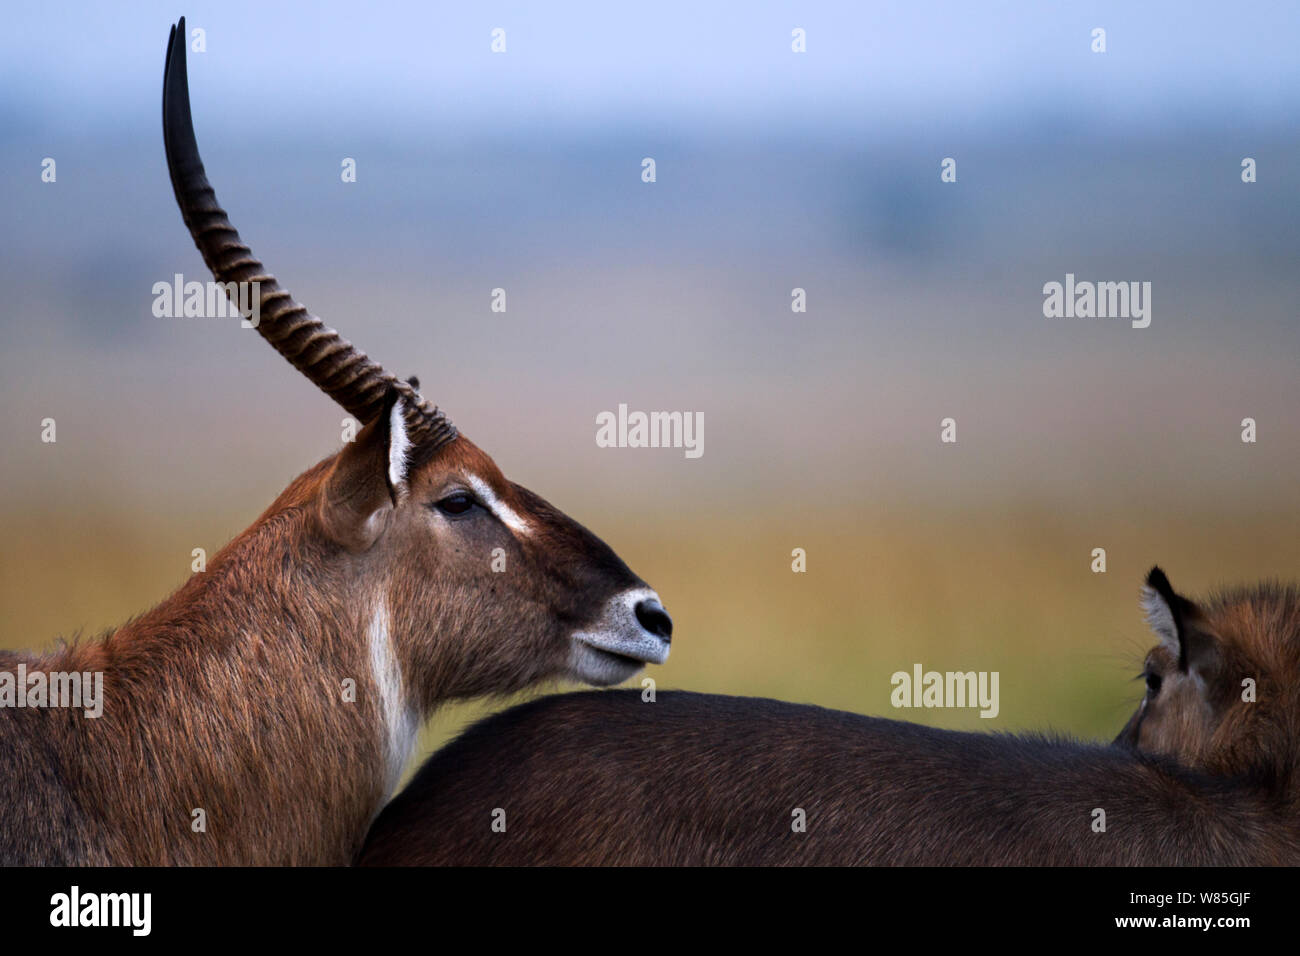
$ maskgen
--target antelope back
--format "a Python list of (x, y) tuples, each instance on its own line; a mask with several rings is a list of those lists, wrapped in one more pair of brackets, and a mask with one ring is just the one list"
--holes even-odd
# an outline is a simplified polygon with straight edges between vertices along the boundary
[[(661, 692), (652, 704), (633, 693), (576, 694), (534, 702), (485, 721), (433, 757), (375, 821), (360, 859), (363, 864), (928, 864), (1179, 865), (1300, 864), (1300, 808), (1293, 784), (1300, 724), (1296, 661), (1300, 595), (1295, 588), (1268, 584), (1221, 593), (1201, 606), (1175, 593), (1158, 567), (1148, 576), (1143, 605), (1160, 642), (1146, 658), (1147, 695), (1114, 746), (1101, 746), (1056, 739), (961, 733), (766, 700)], [(504, 832), (488, 825), (503, 814)]]
[(660, 691), (652, 704), (632, 690), (550, 696), (489, 718), (433, 756), (374, 822), (358, 861), (362, 865), (1213, 865), (1300, 863), (1300, 839), (1294, 814), (1283, 813), (1266, 794), (1124, 748), (1034, 737), (955, 732), (777, 701)]

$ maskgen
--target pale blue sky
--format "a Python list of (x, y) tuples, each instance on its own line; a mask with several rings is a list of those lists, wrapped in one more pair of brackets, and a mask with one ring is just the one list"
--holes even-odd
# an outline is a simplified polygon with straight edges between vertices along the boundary
[[(0, 38), (0, 117), (28, 124), (133, 127), (156, 119), (138, 107), (157, 96), (168, 24), (181, 14), (207, 31), (208, 53), (194, 63), (195, 99), (206, 120), (250, 128), (334, 117), (349, 122), (452, 124), (448, 132), (478, 124), (679, 121), (787, 124), (866, 134), (871, 124), (937, 116), (974, 123), (1063, 111), (1136, 123), (1176, 122), (1180, 116), (1218, 113), (1264, 124), (1300, 116), (1300, 3), (1264, 2), (1242, 6), (1188, 2), (1062, 4), (1049, 2), (738, 3), (658, 2), (648, 5), (593, 2), (359, 3), (272, 4), (243, 0), (13, 5)], [(1105, 56), (1090, 53), (1089, 32), (1098, 25), (1109, 31)], [(790, 30), (797, 25), (808, 31), (808, 54), (790, 53)], [(508, 54), (489, 53), (490, 29), (507, 29)]]
[[(418, 373), (464, 428), (507, 463), (533, 463), (524, 481), (560, 491), (595, 475), (587, 492), (621, 494), (661, 466), (688, 498), (730, 507), (736, 477), (860, 501), (870, 496), (843, 475), (954, 494), (1123, 494), (1133, 510), (1163, 507), (1192, 474), (1220, 508), (1243, 494), (1236, 424), (1248, 413), (1267, 425), (1249, 461), (1258, 480), (1241, 500), (1292, 500), (1300, 452), (1300, 332), (1295, 321), (1296, 183), (1300, 182), (1300, 15), (1294, 2), (1216, 8), (1198, 3), (596, 4), (315, 4), (303, 15), (275, 3), (189, 1), (10, 6), (0, 38), (0, 336), (0, 445), (23, 448), (33, 422), (53, 413), (71, 436), (56, 474), (33, 455), (0, 459), (0, 485), (31, 480), (39, 496), (64, 480), (70, 502), (84, 499), (83, 473), (117, 506), (134, 496), (154, 510), (164, 492), (186, 507), (240, 456), (267, 455), (230, 479), (266, 481), (249, 500), (260, 507), (281, 487), (283, 461), (310, 461), (337, 442), (337, 412), (267, 348), (218, 323), (182, 324), (151, 315), (153, 283), (204, 270), (171, 196), (160, 131), (160, 86), (168, 25), (182, 13), (207, 30), (207, 53), (189, 57), (198, 142), (221, 201), (257, 253), (305, 304), (402, 374)], [(680, 458), (614, 460), (594, 457), (593, 415), (618, 405), (706, 411), (710, 451), (683, 474)], [(1070, 273), (1089, 279), (1152, 282), (1152, 327), (1044, 319), (1041, 287)], [(961, 470), (938, 465), (931, 426), (956, 407), (971, 441)], [(489, 312), (489, 292), (509, 288), (509, 313)], [(789, 52), (792, 27), (808, 30), (808, 54)], [(507, 29), (508, 54), (488, 52), (494, 26)], [(1108, 30), (1108, 53), (1089, 52), (1090, 29)], [(1240, 181), (1242, 157), (1258, 158), (1258, 183)], [(41, 158), (58, 157), (58, 183), (41, 181)], [(809, 313), (790, 312), (794, 286), (808, 289)], [(940, 182), (944, 156), (959, 159), (958, 182)], [(341, 157), (357, 158), (358, 182), (341, 182)], [(659, 160), (655, 185), (640, 180), (645, 155)], [(175, 457), (178, 471), (136, 464)]]

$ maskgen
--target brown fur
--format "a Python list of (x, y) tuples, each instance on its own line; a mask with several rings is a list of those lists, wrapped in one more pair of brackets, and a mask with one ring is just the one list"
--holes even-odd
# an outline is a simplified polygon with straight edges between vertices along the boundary
[[(1185, 666), (1180, 668), (1178, 648), (1164, 641), (1149, 652), (1144, 670), (1161, 678), (1160, 692), (1143, 701), (1118, 740), (1147, 752), (1168, 754), (1186, 764), (1215, 774), (1258, 778), (1278, 793), (1295, 794), (1294, 774), (1300, 762), (1300, 589), (1292, 585), (1268, 583), (1216, 594), (1203, 606), (1189, 605), (1179, 647), (1187, 648)], [(1243, 680), (1255, 680), (1256, 701), (1243, 701)]]
[[(385, 482), (388, 435), (383, 419), (364, 429), (356, 442), (298, 477), (262, 516), (165, 602), (99, 640), (39, 657), (0, 652), (0, 669), (103, 671), (104, 716), (87, 719), (80, 710), (0, 708), (0, 864), (346, 863), (353, 858), (368, 826), (388, 795), (384, 724), (370, 662), (367, 627), (379, 600), (390, 607), (391, 636), (413, 710), (423, 719), (440, 700), (518, 689), (566, 673), (571, 630), (599, 614), (608, 596), (641, 582), (600, 540), (526, 490), (507, 481), (489, 457), (462, 436), (419, 468), (395, 505)], [(440, 517), (429, 505), (475, 474), (532, 523), (536, 533), (519, 537), (485, 512), (459, 522)], [(508, 553), (507, 573), (492, 572), (489, 553), (498, 546)], [(190, 830), (194, 807), (207, 811), (207, 833)], [(356, 680), (357, 701), (345, 704), (341, 687), (345, 678)]]
[[(175, 197), (205, 262), (233, 297), (234, 282), (258, 282), (262, 315), (257, 331), (298, 369), (367, 426), (353, 443), (296, 479), (261, 517), (164, 603), (102, 639), (41, 657), (0, 652), (0, 670), (99, 672), (103, 678), (103, 715), (89, 718), (83, 710), (0, 707), (0, 864), (347, 863), (395, 782), (416, 727), (439, 701), (515, 690), (562, 675), (608, 684), (667, 654), (672, 622), (656, 599), (623, 592), (645, 586), (602, 541), (532, 493), (506, 480), (495, 464), (420, 394), (415, 378), (400, 382), (292, 299), (254, 257), (215, 200), (195, 142), (188, 95), (184, 18), (169, 36), (163, 98), (164, 141)], [(527, 528), (488, 507), (493, 497), (514, 511)], [(206, 812), (206, 830), (191, 830), (192, 810)], [(355, 701), (344, 696), (347, 681), (355, 682)]]
[[(376, 821), (359, 860), (364, 865), (625, 865), (910, 864), (1175, 865), (1300, 864), (1300, 798), (1293, 775), (1300, 743), (1300, 603), (1295, 589), (1267, 585), (1221, 596), (1202, 609), (1188, 602), (1180, 640), (1196, 648), (1180, 671), (1178, 641), (1161, 643), (1150, 659), (1164, 680), (1111, 747), (1037, 737), (960, 733), (768, 700), (663, 692), (650, 704), (636, 692), (586, 693), (546, 698), (489, 718), (433, 757)], [(1258, 703), (1241, 702), (1240, 680), (1251, 675), (1259, 682)], [(807, 833), (792, 832), (794, 809), (806, 811)], [(505, 810), (506, 833), (492, 831), (493, 811)], [(1106, 832), (1092, 830), (1095, 807), (1106, 811)]]

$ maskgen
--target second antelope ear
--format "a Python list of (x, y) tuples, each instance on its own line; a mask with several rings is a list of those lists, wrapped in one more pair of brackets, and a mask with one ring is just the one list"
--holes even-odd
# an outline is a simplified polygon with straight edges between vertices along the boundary
[(403, 401), (395, 391), (390, 391), (381, 414), (363, 429), (352, 442), (339, 453), (325, 481), (320, 507), (322, 521), (328, 534), (350, 550), (366, 550), (382, 534), (392, 510), (406, 492), (411, 444), (406, 431)]
[(1180, 671), (1188, 672), (1193, 669), (1204, 671), (1211, 667), (1216, 657), (1217, 646), (1214, 637), (1207, 629), (1205, 616), (1198, 605), (1175, 592), (1164, 572), (1156, 565), (1149, 573), (1142, 591), (1142, 606), (1149, 625), (1167, 649), (1176, 657)]

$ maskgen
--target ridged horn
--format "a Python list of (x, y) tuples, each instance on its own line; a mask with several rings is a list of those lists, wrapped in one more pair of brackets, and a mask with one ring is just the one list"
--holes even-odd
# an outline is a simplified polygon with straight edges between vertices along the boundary
[(456, 429), (443, 413), (420, 394), (416, 384), (396, 378), (312, 314), (289, 294), (252, 254), (216, 200), (215, 192), (208, 182), (195, 140), (188, 91), (185, 20), (183, 16), (170, 33), (163, 85), (163, 131), (169, 174), (182, 216), (208, 268), (219, 282), (260, 283), (260, 319), (257, 330), (276, 350), (363, 425), (381, 413), (388, 390), (395, 389), (404, 399), (408, 436), (415, 448), (426, 454), (458, 437)]

